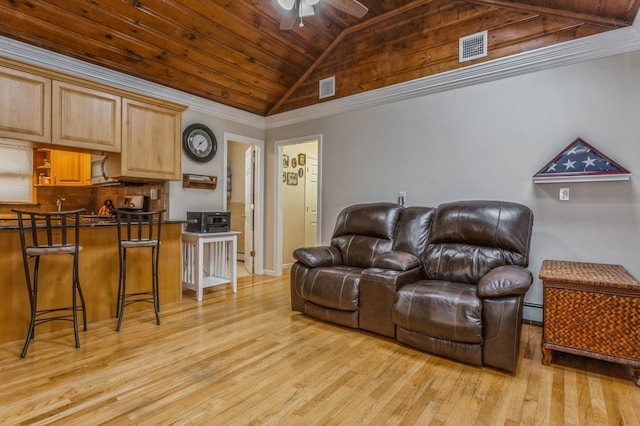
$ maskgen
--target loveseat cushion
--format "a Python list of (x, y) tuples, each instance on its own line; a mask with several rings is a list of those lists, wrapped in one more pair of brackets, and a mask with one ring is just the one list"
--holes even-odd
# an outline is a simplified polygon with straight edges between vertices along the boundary
[(370, 268), (375, 257), (392, 249), (394, 235), (403, 210), (401, 206), (391, 203), (369, 203), (365, 204), (357, 204), (343, 209), (338, 215), (332, 238), (331, 245), (340, 251), (343, 265), (364, 268)]
[(422, 266), (420, 259), (414, 255), (410, 253), (395, 251), (384, 253), (374, 258), (372, 265), (373, 268), (378, 268), (396, 271), (407, 271)]
[(362, 268), (339, 266), (334, 267), (320, 267), (309, 270), (305, 279), (301, 286), (300, 291), (302, 298), (322, 307), (346, 311), (357, 311), (359, 304), (359, 297), (360, 277), (362, 272)]
[(344, 235), (357, 235), (389, 240), (393, 239), (397, 224), (402, 212), (403, 208), (397, 204), (389, 203), (369, 203), (365, 204), (357, 204), (343, 209), (338, 215), (332, 239)]
[(460, 201), (439, 205), (433, 219), (426, 250), (423, 259), (427, 279), (461, 282), (475, 284), (488, 272), (495, 267), (508, 264), (526, 267), (528, 263), (528, 255), (534, 214), (525, 206), (514, 203), (494, 201)]
[(368, 268), (373, 266), (373, 260), (378, 256), (391, 250), (392, 246), (392, 240), (388, 240), (365, 236), (355, 235), (343, 235), (332, 239), (331, 245), (335, 247), (340, 251), (343, 265), (361, 268)]
[(427, 248), (423, 260), (425, 273), (427, 279), (450, 281), (475, 284), (489, 271), (494, 268), (505, 264), (504, 252), (497, 248), (483, 247), (461, 244), (430, 244)]
[(420, 281), (416, 283), (405, 285), (396, 292), (392, 313), (392, 320), (396, 325), (405, 329), (422, 335), (454, 342), (474, 344), (479, 344), (483, 343), (482, 326), (482, 303), (476, 292), (476, 286), (468, 284), (442, 281)]
[(429, 232), (429, 228), (436, 209), (432, 207), (426, 207), (412, 206), (404, 209), (400, 218), (395, 235), (393, 249), (394, 251), (407, 252), (419, 257), (424, 252), (427, 242)]

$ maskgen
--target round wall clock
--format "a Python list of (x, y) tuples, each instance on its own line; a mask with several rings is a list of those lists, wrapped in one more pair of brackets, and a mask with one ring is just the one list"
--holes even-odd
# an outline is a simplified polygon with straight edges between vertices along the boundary
[(217, 142), (214, 134), (208, 127), (202, 124), (193, 124), (184, 129), (183, 136), (182, 146), (185, 153), (188, 157), (197, 162), (207, 162), (215, 157), (217, 150)]

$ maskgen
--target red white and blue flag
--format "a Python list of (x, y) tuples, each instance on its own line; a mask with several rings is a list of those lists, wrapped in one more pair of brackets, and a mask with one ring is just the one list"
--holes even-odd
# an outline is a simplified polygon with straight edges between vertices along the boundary
[(596, 177), (601, 178), (598, 180), (628, 180), (630, 177), (630, 172), (594, 148), (582, 139), (578, 138), (570, 144), (533, 176), (533, 182), (583, 180), (591, 180)]

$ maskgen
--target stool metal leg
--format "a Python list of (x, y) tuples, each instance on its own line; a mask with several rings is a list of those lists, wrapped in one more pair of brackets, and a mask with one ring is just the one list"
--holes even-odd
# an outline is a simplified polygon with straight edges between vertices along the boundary
[(30, 325), (20, 358), (25, 358), (31, 339), (34, 337), (37, 307), (37, 298), (38, 270), (40, 257), (36, 255), (34, 265), (33, 282), (30, 278), (31, 275), (29, 270), (28, 261), (25, 260), (24, 264), (27, 280), (27, 285), (29, 294), (31, 313)]
[(157, 325), (160, 325), (159, 310), (158, 280), (158, 255), (159, 249), (155, 247), (152, 247), (152, 292), (153, 302)]
[(78, 271), (78, 256), (77, 251), (74, 255), (73, 273), (72, 284), (72, 314), (73, 318), (74, 332), (76, 344), (76, 348), (80, 348), (80, 343), (78, 330), (77, 311), (78, 311), (77, 298), (78, 294), (80, 297), (81, 305), (80, 310), (82, 311), (83, 321), (83, 328), (85, 332), (87, 329), (86, 311), (85, 306), (86, 306), (79, 280)]
[(86, 331), (87, 329), (86, 306), (84, 296), (82, 290), (79, 279), (76, 274), (76, 286), (81, 303), (81, 310), (83, 314), (83, 330)]
[(116, 313), (117, 311), (118, 321), (116, 331), (120, 331), (124, 310), (126, 294), (126, 248), (121, 248), (120, 259), (120, 270), (119, 285), (117, 306)]

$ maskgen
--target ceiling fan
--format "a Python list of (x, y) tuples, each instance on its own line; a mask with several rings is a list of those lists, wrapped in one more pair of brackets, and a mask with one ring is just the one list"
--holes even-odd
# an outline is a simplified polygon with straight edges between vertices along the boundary
[[(314, 6), (321, 0), (277, 0), (280, 5), (284, 10), (280, 24), (280, 30), (288, 30), (292, 29), (295, 22), (300, 19), (298, 26), (303, 27), (304, 25), (302, 18), (315, 15)], [(357, 18), (361, 18), (368, 12), (368, 8), (362, 4), (357, 0), (323, 0), (334, 7)]]

